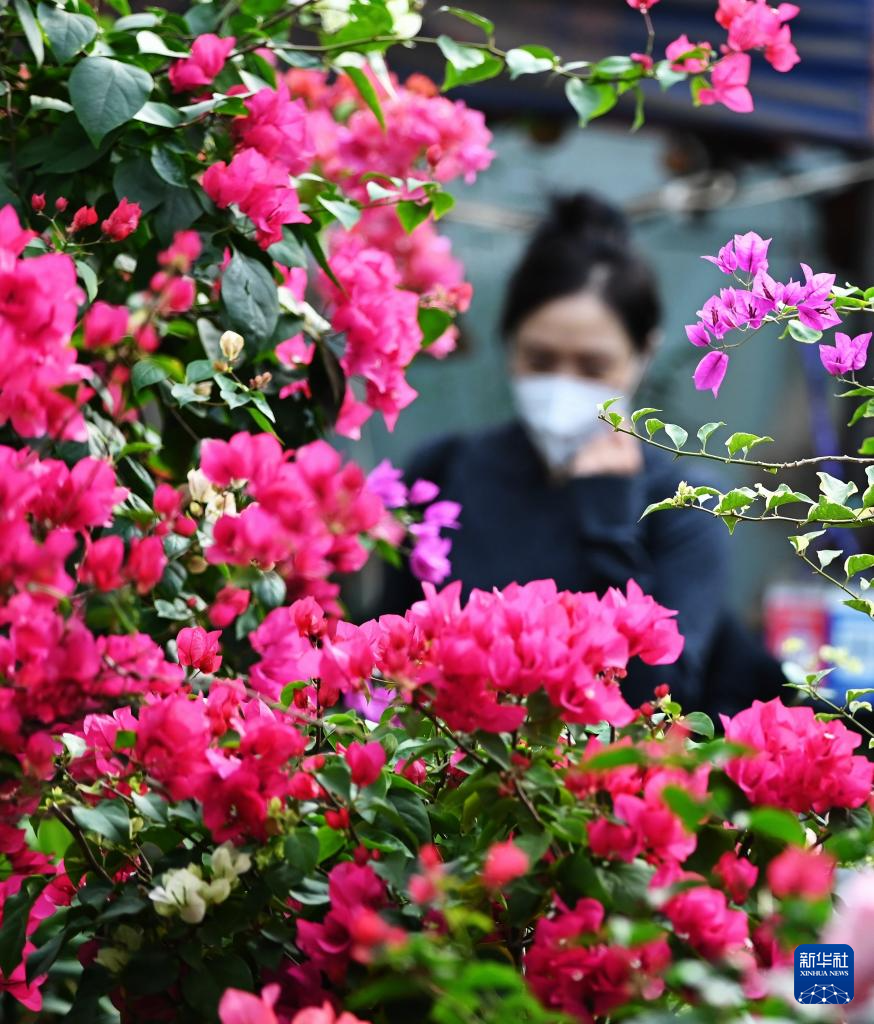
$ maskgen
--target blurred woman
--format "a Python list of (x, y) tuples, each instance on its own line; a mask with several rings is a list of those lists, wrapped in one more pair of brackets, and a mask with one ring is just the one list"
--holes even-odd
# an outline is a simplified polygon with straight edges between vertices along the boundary
[[(429, 479), (440, 485), (441, 497), (461, 503), (461, 529), (453, 535), (452, 578), (462, 580), (464, 592), (553, 577), (560, 589), (603, 592), (633, 579), (662, 605), (675, 610), (686, 645), (678, 665), (657, 667), (634, 664), (622, 688), (631, 703), (651, 699), (654, 686), (665, 682), (685, 708), (731, 709), (732, 700), (715, 700), (706, 676), (718, 644), (733, 649), (735, 633), (726, 634), (724, 606), (727, 564), (727, 530), (718, 520), (692, 512), (663, 512), (639, 519), (647, 505), (673, 495), (679, 482), (694, 474), (695, 468), (608, 426), (597, 418), (598, 403), (621, 395), (626, 413), (659, 335), (660, 304), (653, 272), (631, 243), (628, 225), (620, 211), (592, 196), (582, 194), (555, 200), (549, 213), (532, 238), (508, 286), (502, 320), (516, 419), (473, 436), (448, 437), (426, 447), (411, 463), (409, 479)], [(421, 587), (408, 575), (391, 571), (381, 611), (401, 611), (421, 596)]]

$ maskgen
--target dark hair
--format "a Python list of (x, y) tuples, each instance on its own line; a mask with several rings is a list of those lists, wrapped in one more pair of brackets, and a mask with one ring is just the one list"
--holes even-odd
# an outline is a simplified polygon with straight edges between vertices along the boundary
[(628, 221), (619, 209), (587, 192), (552, 198), (549, 213), (534, 233), (510, 281), (505, 300), (501, 324), (505, 338), (509, 338), (524, 319), (548, 302), (591, 287), (621, 321), (639, 352), (646, 350), (651, 340), (651, 332), (660, 324), (661, 306), (653, 271), (632, 245)]

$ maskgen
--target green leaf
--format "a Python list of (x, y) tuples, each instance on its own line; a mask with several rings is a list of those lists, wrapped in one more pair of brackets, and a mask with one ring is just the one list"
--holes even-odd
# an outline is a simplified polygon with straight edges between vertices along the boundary
[(215, 367), (212, 361), (207, 359), (193, 361), (186, 366), (186, 374), (185, 378), (186, 382), (191, 384), (200, 382), (214, 378), (216, 371)]
[(144, 28), (150, 28), (159, 24), (159, 19), (157, 15), (153, 13), (137, 13), (122, 17), (116, 21), (112, 27), (112, 32), (120, 32), (135, 31)]
[(817, 472), (820, 482), (820, 490), (825, 496), (827, 501), (842, 505), (846, 504), (850, 496), (856, 494), (858, 489), (855, 483), (842, 481), (824, 472)]
[(691, 712), (681, 718), (681, 724), (696, 734), (702, 735), (709, 739), (713, 739), (715, 732), (714, 724), (711, 718), (706, 714), (702, 712)]
[(870, 554), (857, 554), (849, 557), (846, 561), (844, 566), (846, 577), (851, 578), (858, 573), (866, 570), (874, 566), (874, 555)]
[(336, 853), (343, 847), (345, 840), (343, 833), (330, 828), (326, 826), (322, 826), (317, 830), (316, 835), (318, 843), (318, 863), (321, 863), (328, 859)]
[(0, 930), (0, 971), (8, 978), (21, 961), (26, 938), (26, 932), (30, 912), (37, 898), (48, 882), (48, 877), (32, 877), (24, 880), (18, 893), (6, 899), (3, 909), (3, 924)]
[(165, 103), (148, 101), (142, 107), (134, 116), (134, 120), (160, 127), (174, 128), (178, 126), (183, 119), (177, 109)]
[(611, 85), (604, 83), (600, 84), (588, 83), (576, 78), (570, 78), (567, 83), (565, 89), (566, 95), (578, 116), (580, 125), (584, 127), (592, 120), (605, 114), (615, 106), (618, 96), (616, 89)]
[(278, 292), (273, 277), (261, 263), (236, 251), (222, 278), (221, 297), (232, 327), (246, 337), (262, 342), (270, 339), (276, 327), (279, 316)]
[(496, 77), (503, 71), (504, 65), (502, 60), (489, 54), (479, 65), (460, 71), (451, 64), (447, 65), (441, 91), (447, 91), (458, 86), (473, 84)]
[(484, 63), (488, 54), (481, 48), (464, 45), (446, 35), (439, 35), (436, 41), (439, 48), (451, 66), (458, 71), (463, 71), (473, 69)]
[(30, 5), (26, 0), (14, 0), (14, 6), (29, 46), (34, 56), (37, 66), (41, 67), (44, 61), (44, 45), (42, 35)]
[(630, 747), (612, 747), (584, 760), (584, 770), (589, 771), (600, 771), (628, 765), (642, 765), (648, 763), (648, 759), (645, 753), (638, 749)]
[(631, 415), (631, 420), (633, 424), (636, 424), (642, 417), (661, 412), (661, 410), (656, 408), (646, 407), (634, 411)]
[(605, 58), (592, 65), (591, 75), (614, 78), (624, 76), (639, 77), (643, 69), (641, 64), (627, 56), (616, 55)]
[(665, 431), (678, 451), (682, 449), (688, 438), (688, 433), (685, 429), (675, 424), (669, 423), (664, 426)]
[(276, 572), (264, 572), (253, 585), (252, 590), (261, 603), (269, 610), (281, 606), (285, 599), (286, 593), (286, 583)]
[(31, 111), (44, 110), (52, 110), (64, 113), (69, 113), (73, 111), (72, 105), (63, 100), (53, 97), (34, 95), (29, 97)]
[(495, 27), (494, 23), (489, 19), (476, 13), (452, 6), (443, 6), (438, 10), (442, 13), (448, 13), (478, 27), (489, 37), (493, 34)]
[(135, 746), (137, 735), (134, 730), (119, 730), (116, 734), (113, 749), (116, 751), (121, 751), (133, 748)]
[(749, 828), (758, 834), (792, 845), (803, 846), (805, 841), (804, 831), (797, 817), (789, 812), (781, 809), (766, 807), (756, 807), (749, 811)]
[(801, 555), (805, 554), (810, 543), (815, 539), (824, 535), (825, 530), (819, 530), (800, 535), (792, 536), (788, 538), (797, 554)]
[(56, 860), (61, 859), (73, 840), (73, 836), (62, 822), (52, 815), (43, 818), (37, 830), (37, 848), (43, 853), (52, 857)]
[(422, 348), (427, 348), (442, 336), (453, 323), (453, 316), (445, 310), (434, 307), (419, 307), (418, 322), (423, 335), (422, 342)]
[(665, 786), (660, 794), (661, 798), (667, 805), (680, 819), (688, 832), (695, 833), (702, 821), (709, 813), (708, 805), (697, 800), (687, 791), (675, 785)]
[(806, 522), (844, 522), (855, 521), (857, 517), (853, 510), (843, 505), (828, 501), (822, 497), (819, 502), (809, 510)]
[(766, 503), (766, 511), (771, 511), (785, 504), (802, 502), (809, 504), (813, 503), (809, 497), (799, 492), (794, 492), (786, 483), (781, 483), (775, 491), (769, 491), (761, 485), (758, 485), (760, 492), (767, 498)]
[(450, 193), (442, 191), (433, 193), (431, 202), (431, 206), (435, 220), (439, 220), (455, 206), (455, 197)]
[(141, 68), (102, 56), (90, 56), (78, 62), (71, 73), (68, 84), (70, 97), (77, 117), (94, 145), (98, 145), (106, 134), (132, 119), (145, 104), (153, 87), (152, 77)]
[(320, 845), (317, 835), (303, 829), (295, 829), (285, 840), (284, 847), (285, 859), (304, 877), (311, 875), (315, 870), (319, 861)]
[(72, 816), (78, 825), (85, 830), (105, 838), (116, 843), (127, 843), (130, 838), (130, 822), (127, 810), (121, 802), (106, 800), (94, 807), (74, 806), (71, 811)]
[(709, 439), (716, 430), (727, 425), (723, 422), (710, 422), (701, 426), (697, 432), (697, 437), (700, 442), (702, 447), (702, 451), (706, 450), (706, 444)]
[(26, 980), (31, 984), (34, 979), (46, 974), (57, 959), (70, 935), (70, 928), (63, 928), (45, 943), (28, 956), (26, 962)]
[(664, 422), (657, 418), (650, 418), (645, 421), (645, 427), (650, 438), (652, 438), (654, 434), (663, 429), (665, 426)]
[(318, 202), (336, 218), (336, 219), (346, 230), (350, 230), (359, 220), (361, 215), (361, 211), (359, 207), (353, 203), (340, 200), (327, 198), (324, 196), (319, 196)]
[(113, 176), (113, 188), (118, 199), (125, 197), (141, 206), (143, 213), (150, 212), (162, 203), (168, 191), (168, 185), (159, 178), (149, 163), (141, 157), (121, 161), (116, 167)]
[(166, 189), (164, 198), (153, 219), (154, 228), (159, 240), (168, 243), (176, 231), (189, 227), (203, 212), (193, 192), (189, 189), (171, 187)]
[(653, 70), (654, 76), (659, 83), (662, 91), (666, 91), (674, 85), (686, 79), (686, 73), (675, 71), (672, 66), (672, 61), (668, 60), (664, 60), (656, 63)]
[(765, 436), (759, 436), (751, 433), (741, 432), (736, 432), (729, 437), (725, 443), (727, 449), (730, 457), (734, 457), (738, 451), (742, 451), (745, 457), (748, 453), (750, 449), (762, 443), (773, 442), (773, 438)]
[(430, 203), (421, 203), (409, 200), (403, 200), (396, 205), (396, 213), (399, 221), (407, 234), (411, 233), (424, 221), (428, 219), (431, 209)]
[(39, 3), (37, 7), (37, 17), (44, 30), (53, 53), (59, 64), (64, 64), (73, 56), (88, 45), (96, 37), (98, 25), (91, 18), (80, 14), (70, 13), (49, 3)]
[(137, 393), (146, 388), (167, 378), (170, 374), (165, 367), (149, 359), (142, 359), (134, 365), (131, 378), (133, 390)]
[(156, 144), (152, 149), (150, 159), (151, 166), (162, 180), (168, 184), (177, 188), (186, 188), (188, 184), (188, 177), (182, 157), (164, 145)]
[(757, 496), (752, 487), (735, 487), (726, 494), (719, 500), (719, 504), (712, 510), (715, 512), (736, 512), (740, 509), (748, 508), (755, 500)]
[(640, 517), (642, 519), (655, 512), (670, 509), (678, 507), (673, 499), (667, 499), (659, 502), (649, 504), (642, 513)]
[(273, 260), (285, 267), (305, 267), (307, 263), (307, 258), (305, 250), (291, 230), (286, 225), (283, 229), (283, 237), (282, 241), (275, 243), (268, 248), (268, 253)]
[(363, 101), (375, 116), (381, 128), (385, 131), (385, 120), (377, 92), (370, 78), (359, 68), (352, 66), (344, 66), (342, 70), (354, 84)]
[(505, 58), (511, 79), (515, 79), (521, 75), (542, 73), (553, 69), (555, 65), (555, 57), (537, 56), (531, 52), (531, 48), (521, 47), (511, 49), (506, 53)]
[(790, 320), (787, 324), (787, 329), (792, 338), (797, 341), (806, 344), (813, 344), (819, 341), (822, 337), (822, 331), (816, 330), (808, 327), (796, 319)]
[(77, 276), (82, 282), (85, 287), (88, 300), (92, 301), (96, 298), (98, 290), (98, 282), (96, 274), (89, 264), (83, 260), (75, 260)]
[(175, 50), (169, 47), (158, 34), (148, 30), (138, 31), (136, 38), (138, 48), (141, 53), (158, 55), (178, 59), (185, 58), (190, 55), (184, 50)]
[(874, 603), (865, 599), (853, 599), (843, 600), (842, 604), (854, 610), (860, 611), (870, 617), (874, 618)]

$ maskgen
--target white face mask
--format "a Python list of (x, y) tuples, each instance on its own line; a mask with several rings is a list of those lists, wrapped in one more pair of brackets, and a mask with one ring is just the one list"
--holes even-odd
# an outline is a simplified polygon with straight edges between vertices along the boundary
[(618, 388), (590, 380), (558, 374), (530, 374), (512, 378), (511, 384), (517, 409), (531, 441), (546, 463), (553, 470), (565, 468), (585, 443), (602, 430), (610, 430), (609, 426), (598, 419), (597, 405), (618, 395)]

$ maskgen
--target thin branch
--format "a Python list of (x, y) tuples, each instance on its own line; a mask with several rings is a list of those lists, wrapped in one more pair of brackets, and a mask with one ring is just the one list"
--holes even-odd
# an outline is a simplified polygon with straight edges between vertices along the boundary
[(733, 458), (729, 456), (722, 456), (704, 451), (691, 451), (679, 450), (667, 444), (656, 441), (636, 431), (633, 426), (629, 428), (611, 423), (607, 414), (603, 413), (597, 417), (612, 427), (614, 431), (632, 436), (649, 445), (667, 452), (676, 458), (683, 457), (702, 458), (728, 465), (735, 465), (773, 470), (787, 470), (829, 462), (842, 462), (866, 465), (874, 465), (874, 457), (843, 455), (831, 455), (817, 456), (783, 463)]
[(64, 813), (58, 804), (53, 804), (49, 811), (57, 818), (72, 835), (92, 870), (108, 883), (113, 884), (113, 880), (101, 863), (97, 859), (82, 831), (72, 818)]

